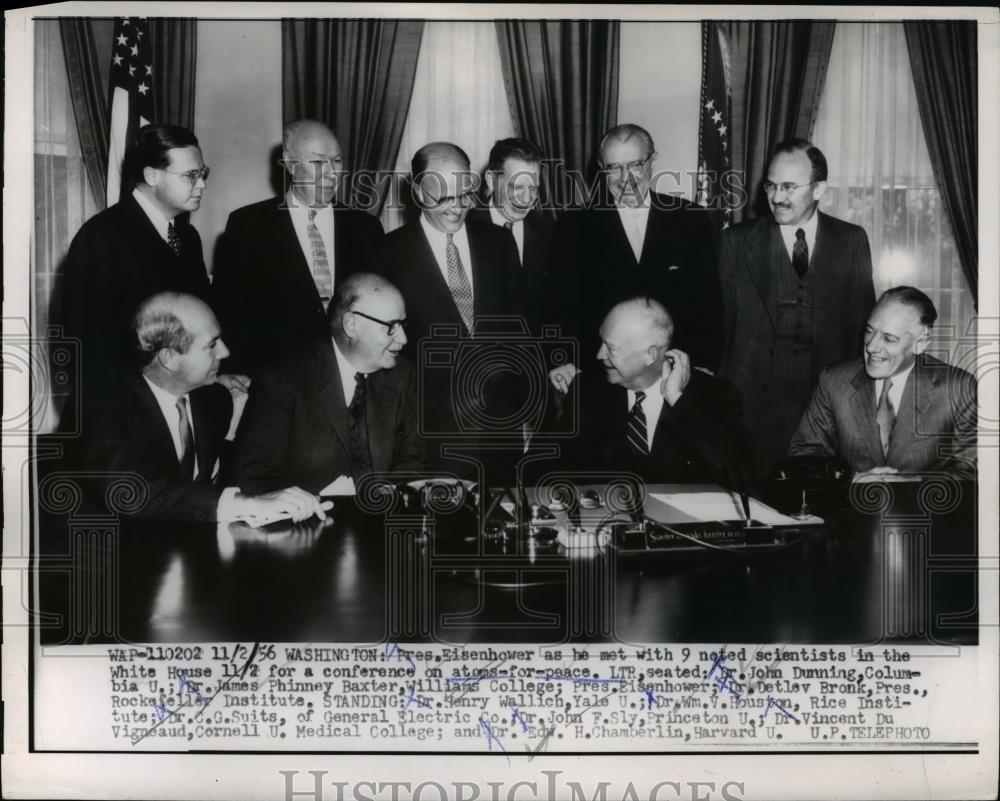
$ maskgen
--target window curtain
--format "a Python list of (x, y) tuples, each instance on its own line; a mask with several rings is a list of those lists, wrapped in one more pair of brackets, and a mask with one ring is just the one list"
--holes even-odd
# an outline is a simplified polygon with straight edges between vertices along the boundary
[(761, 188), (770, 150), (778, 142), (793, 136), (808, 138), (815, 117), (827, 70), (835, 27), (833, 22), (805, 21), (783, 21), (779, 22), (735, 22), (721, 23), (727, 29), (732, 55), (732, 92), (731, 156), (734, 169), (743, 171), (748, 200), (746, 207), (734, 209), (734, 222), (766, 212)]
[[(289, 20), (282, 20), (283, 113), (285, 121), (308, 117), (318, 119), (329, 125), (338, 138), (348, 168), (354, 173), (364, 171), (382, 175), (392, 169), (396, 160), (411, 98), (424, 25), (422, 21), (396, 20)], [(365, 209), (379, 214), (389, 186), (375, 180), (376, 207)]]
[[(64, 51), (65, 33), (57, 20), (36, 20), (34, 35), (34, 194), (35, 220), (32, 232), (32, 332), (37, 341), (50, 343), (46, 373), (50, 391), (36, 418), (36, 432), (53, 432), (71, 383), (65, 374), (66, 364), (59, 355), (66, 352), (57, 346), (61, 335), (50, 331), (50, 325), (58, 325), (61, 318), (58, 294), (54, 291), (60, 266), (72, 238), (84, 221), (100, 210), (103, 191), (94, 191), (75, 119), (76, 94), (70, 84)], [(111, 34), (108, 25), (107, 37), (109, 53)]]
[(544, 21), (502, 20), (496, 23), (504, 81), (516, 134), (539, 145), (546, 159), (555, 160), (555, 174), (543, 175), (542, 202), (555, 198), (557, 187), (572, 186), (578, 193), (566, 201), (580, 202), (579, 186), (568, 177), (575, 174), (583, 176), (588, 185), (596, 174), (597, 149), (603, 133), (616, 123), (618, 103), (620, 24), (616, 21)]
[(493, 22), (447, 21), (428, 21), (424, 31), (424, 37), (417, 64), (411, 102), (395, 164), (396, 175), (392, 189), (392, 202), (386, 204), (382, 218), (386, 231), (393, 230), (416, 216), (416, 209), (412, 201), (408, 179), (411, 158), (417, 149), (431, 141), (450, 141), (462, 147), (470, 157), (472, 169), (478, 172), (485, 167), (490, 149), (497, 139), (514, 136), (514, 129), (504, 89), (495, 28)]
[[(193, 18), (150, 18), (149, 23), (152, 42), (154, 93), (154, 122), (175, 124), (193, 130), (194, 126), (195, 87), (197, 42), (197, 20)], [(108, 81), (107, 68), (105, 64), (104, 83)]]
[(80, 147), (92, 191), (99, 209), (105, 208), (109, 138), (109, 125), (107, 101), (108, 59), (99, 58), (99, 51), (95, 40), (94, 21), (88, 18), (65, 18), (58, 21), (62, 42), (64, 58)]
[(977, 37), (975, 22), (905, 22), (904, 28), (918, 107), (932, 167), (949, 221), (970, 294), (976, 303), (978, 275), (978, 170), (977, 147), (978, 126)]
[(904, 284), (918, 287), (932, 298), (939, 312), (938, 333), (963, 335), (973, 315), (973, 302), (928, 151), (902, 23), (851, 23), (837, 25), (824, 94), (812, 139), (826, 154), (830, 170), (828, 189), (820, 203), (820, 210), (863, 226), (870, 237), (876, 292)]

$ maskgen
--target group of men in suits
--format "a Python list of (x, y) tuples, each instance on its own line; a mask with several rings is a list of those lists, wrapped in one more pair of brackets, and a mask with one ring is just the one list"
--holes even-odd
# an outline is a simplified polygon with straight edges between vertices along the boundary
[[(106, 392), (85, 390), (84, 442), (111, 430), (143, 451), (139, 420), (154, 421), (159, 445), (145, 453), (173, 471), (165, 434), (173, 436), (175, 462), (188, 457), (182, 412), (171, 412), (161, 394), (185, 396), (195, 449), (221, 448), (226, 424), (199, 424), (199, 417), (226, 417), (225, 393), (209, 385), (217, 380), (248, 405), (236, 435), (231, 471), (222, 472), (233, 488), (217, 498), (216, 515), (230, 517), (233, 498), (285, 506), (293, 516), (318, 507), (317, 495), (334, 479), (397, 470), (461, 473), (460, 464), (511, 472), (522, 446), (498, 461), (489, 437), (500, 430), (530, 434), (525, 408), (538, 401), (523, 371), (490, 359), (553, 322), (580, 344), (574, 362), (538, 367), (551, 383), (556, 417), (576, 414), (575, 437), (561, 443), (564, 467), (634, 470), (651, 482), (709, 480), (732, 486), (764, 478), (789, 451), (837, 454), (862, 473), (881, 466), (908, 472), (942, 465), (899, 433), (881, 455), (852, 442), (837, 419), (845, 383), (826, 369), (852, 359), (851, 387), (856, 388), (862, 341), (885, 343), (906, 309), (920, 311), (916, 343), (925, 342), (935, 315), (912, 294), (875, 304), (869, 248), (863, 229), (818, 212), (828, 173), (823, 153), (804, 140), (783, 141), (773, 152), (764, 186), (771, 214), (724, 231), (717, 251), (708, 215), (692, 203), (652, 191), (656, 153), (650, 134), (637, 125), (618, 125), (603, 137), (599, 152), (603, 191), (590, 207), (565, 211), (556, 223), (538, 207), (542, 153), (525, 139), (498, 140), (490, 154), (482, 203), (468, 156), (453, 143), (435, 142), (418, 149), (410, 164), (419, 218), (385, 236), (377, 218), (336, 201), (345, 172), (339, 144), (329, 127), (304, 119), (285, 126), (282, 155), (289, 180), (286, 194), (233, 211), (221, 241), (213, 283), (209, 286), (198, 237), (186, 215), (198, 207), (208, 176), (196, 138), (185, 130), (159, 124), (143, 129), (129, 156), (136, 189), (86, 224), (75, 238), (66, 267), (67, 327), (83, 341), (86, 374), (100, 390), (116, 384), (107, 376), (124, 375), (132, 388), (107, 407)], [(941, 370), (924, 356), (878, 401), (872, 413), (885, 420), (890, 403), (897, 433), (909, 428), (938, 445), (968, 433), (968, 407), (957, 408), (952, 394), (912, 388), (927, 374), (968, 389), (967, 373)], [(149, 356), (139, 332), (144, 302), (172, 310), (184, 334), (159, 343), (155, 357), (137, 366), (127, 358), (130, 345)], [(145, 371), (192, 360), (199, 320), (215, 334), (208, 368), (186, 383), (162, 383)], [(111, 468), (107, 447), (84, 448), (90, 467)], [(865, 377), (880, 382), (881, 357), (866, 350)], [(182, 483), (203, 481), (214, 473), (199, 463), (193, 477), (183, 468)], [(967, 448), (947, 465), (975, 463)], [(204, 517), (210, 502), (193, 504)]]

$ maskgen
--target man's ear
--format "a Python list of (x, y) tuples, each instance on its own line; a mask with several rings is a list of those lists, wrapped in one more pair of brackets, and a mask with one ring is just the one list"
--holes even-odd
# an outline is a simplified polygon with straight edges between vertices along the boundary
[(487, 188), (489, 197), (495, 196), (496, 191), (496, 187), (497, 175), (490, 171), (486, 171), (485, 176), (485, 181)]
[(919, 355), (925, 351), (929, 345), (930, 341), (930, 335), (931, 331), (930, 328), (925, 326), (922, 332), (915, 341), (913, 348), (915, 355)]
[(152, 187), (157, 186), (161, 179), (160, 171), (152, 166), (147, 166), (143, 168), (143, 179), (146, 184)]
[(823, 181), (817, 182), (813, 189), (812, 197), (815, 201), (819, 201), (826, 191), (827, 187), (827, 181)]
[(347, 337), (352, 340), (356, 338), (357, 315), (349, 312), (345, 312), (342, 318), (341, 326), (344, 332)]
[(176, 368), (178, 356), (177, 352), (171, 348), (165, 347), (158, 351), (155, 358), (163, 369), (169, 372), (174, 372)]

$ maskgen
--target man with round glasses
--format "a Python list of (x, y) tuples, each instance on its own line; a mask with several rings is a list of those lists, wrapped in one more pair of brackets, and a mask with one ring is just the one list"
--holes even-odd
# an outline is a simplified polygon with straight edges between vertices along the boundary
[(371, 472), (422, 471), (425, 459), (423, 441), (418, 429), (417, 378), (413, 364), (399, 354), (408, 341), (406, 305), (400, 292), (384, 278), (370, 273), (355, 273), (339, 283), (328, 310), (330, 336), (278, 364), (262, 369), (251, 385), (249, 400), (236, 439), (235, 484), (252, 495), (294, 485), (316, 494), (338, 480), (356, 480)]
[(207, 299), (210, 290), (199, 234), (189, 222), (189, 214), (198, 210), (207, 186), (209, 170), (204, 163), (197, 138), (191, 131), (174, 125), (156, 124), (142, 127), (127, 152), (123, 172), (125, 180), (120, 201), (87, 221), (73, 239), (57, 289), (62, 308), (55, 309), (54, 319), (64, 323), (67, 336), (79, 338), (81, 351), (80, 370), (84, 384), (104, 385), (131, 364), (131, 320), (140, 303), (153, 294), (166, 291), (181, 292)]
[(827, 162), (821, 151), (805, 139), (792, 139), (779, 143), (772, 152), (763, 188), (771, 213), (725, 230), (720, 243), (719, 274), (723, 292), (725, 340), (719, 374), (736, 384), (743, 394), (745, 422), (755, 438), (754, 477), (764, 478), (784, 454), (822, 369), (854, 356), (860, 346), (864, 323), (875, 302), (868, 237), (862, 228), (817, 211), (827, 187)]

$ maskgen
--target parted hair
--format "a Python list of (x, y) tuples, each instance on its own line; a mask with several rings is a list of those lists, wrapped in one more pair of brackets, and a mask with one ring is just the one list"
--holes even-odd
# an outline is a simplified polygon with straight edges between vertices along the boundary
[(141, 127), (128, 149), (125, 158), (124, 174), (130, 177), (134, 185), (144, 181), (143, 170), (147, 167), (163, 169), (169, 166), (168, 150), (192, 146), (199, 147), (199, 143), (194, 133), (184, 127), (168, 124), (152, 124)]

